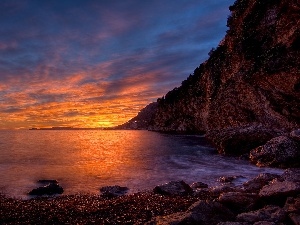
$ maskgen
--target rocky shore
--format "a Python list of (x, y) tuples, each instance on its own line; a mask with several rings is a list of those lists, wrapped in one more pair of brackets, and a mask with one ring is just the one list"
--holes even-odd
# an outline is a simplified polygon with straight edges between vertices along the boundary
[(234, 180), (241, 177), (222, 177), (218, 180), (223, 184), (217, 187), (210, 187), (200, 181), (190, 185), (182, 181), (174, 181), (154, 187), (152, 191), (148, 191), (127, 195), (125, 195), (127, 188), (116, 186), (101, 188), (102, 195), (65, 195), (54, 197), (39, 197), (28, 200), (13, 199), (0, 194), (0, 224), (142, 224), (153, 225), (172, 224), (231, 225), (300, 225), (300, 169), (287, 169), (282, 175), (270, 174), (262, 174), (238, 186), (233, 185)]

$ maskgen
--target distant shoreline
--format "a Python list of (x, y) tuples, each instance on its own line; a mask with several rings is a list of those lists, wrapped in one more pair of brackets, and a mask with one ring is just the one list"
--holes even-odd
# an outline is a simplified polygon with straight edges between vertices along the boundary
[(29, 130), (39, 131), (40, 130), (106, 130), (103, 128), (81, 128), (65, 127), (52, 127), (50, 128), (30, 128)]

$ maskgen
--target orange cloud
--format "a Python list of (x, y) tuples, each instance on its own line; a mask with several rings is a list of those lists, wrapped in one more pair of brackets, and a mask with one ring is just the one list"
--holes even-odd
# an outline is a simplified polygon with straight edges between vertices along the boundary
[[(149, 99), (154, 99), (161, 96), (154, 91), (157, 74), (148, 73), (140, 74), (138, 69), (130, 76), (111, 81), (107, 80), (108, 76), (101, 77), (101, 74), (92, 78), (86, 73), (79, 73), (60, 79), (43, 76), (36, 76), (31, 79), (25, 78), (29, 81), (24, 83), (22, 79), (10, 79), (6, 81), (6, 85), (0, 83), (0, 90), (4, 90), (5, 92), (0, 103), (0, 128), (20, 128), (62, 126), (85, 127), (102, 127), (115, 126), (123, 123), (135, 116), (143, 107), (149, 103)], [(111, 65), (106, 62), (98, 67), (108, 69)]]

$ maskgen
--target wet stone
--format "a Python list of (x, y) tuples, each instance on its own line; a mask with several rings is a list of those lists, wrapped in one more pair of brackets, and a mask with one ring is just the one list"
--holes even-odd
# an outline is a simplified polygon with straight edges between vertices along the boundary
[(253, 179), (248, 181), (243, 184), (244, 190), (247, 192), (259, 192), (262, 187), (268, 184), (268, 183), (276, 178), (280, 178), (280, 176), (276, 174), (264, 173), (259, 175)]

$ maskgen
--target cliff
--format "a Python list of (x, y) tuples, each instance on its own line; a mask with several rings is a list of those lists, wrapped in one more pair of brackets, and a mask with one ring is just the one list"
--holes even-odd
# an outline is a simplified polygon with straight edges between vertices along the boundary
[(211, 50), (209, 59), (196, 68), (192, 74), (178, 87), (169, 92), (157, 101), (157, 109), (150, 124), (145, 128), (158, 131), (195, 132), (204, 132), (221, 153), (236, 154), (248, 153), (252, 149), (264, 143), (274, 137), (285, 134), (300, 127), (300, 10), (300, 6), (298, 0), (237, 0), (230, 8), (231, 14), (228, 18), (227, 24), (228, 28), (227, 34), (216, 49)]
[(114, 127), (114, 129), (148, 129), (154, 122), (154, 117), (156, 113), (158, 103), (154, 102), (148, 105), (139, 112), (138, 115), (127, 122), (121, 125)]

